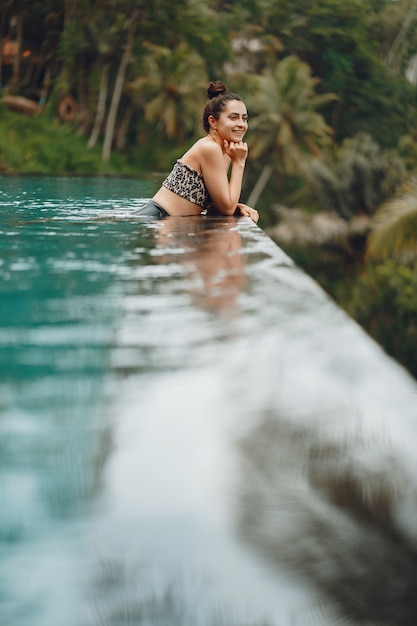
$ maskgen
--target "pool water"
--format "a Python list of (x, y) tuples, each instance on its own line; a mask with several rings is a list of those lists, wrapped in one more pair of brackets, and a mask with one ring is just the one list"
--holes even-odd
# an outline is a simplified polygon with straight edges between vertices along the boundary
[(180, 626), (406, 625), (416, 624), (417, 506), (417, 414), (415, 381), (378, 346), (249, 219), (196, 217), (149, 221), (130, 214), (156, 189), (152, 181), (119, 179), (0, 177), (0, 625), (11, 626), (175, 625)]

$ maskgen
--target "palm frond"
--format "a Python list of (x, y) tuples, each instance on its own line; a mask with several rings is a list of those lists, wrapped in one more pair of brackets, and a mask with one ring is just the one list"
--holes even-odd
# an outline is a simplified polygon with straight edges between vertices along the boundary
[(384, 203), (376, 213), (374, 220), (374, 226), (369, 236), (366, 255), (368, 259), (385, 259), (391, 256), (398, 256), (409, 254), (417, 255), (417, 179), (413, 179), (403, 184), (394, 198)]

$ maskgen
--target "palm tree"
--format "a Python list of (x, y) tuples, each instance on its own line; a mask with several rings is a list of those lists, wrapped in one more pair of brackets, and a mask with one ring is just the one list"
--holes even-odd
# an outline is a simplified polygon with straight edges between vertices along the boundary
[(250, 112), (254, 117), (250, 124), (250, 156), (256, 159), (261, 157), (267, 161), (253, 190), (248, 199), (248, 204), (255, 206), (273, 171), (283, 175), (293, 175), (299, 173), (306, 158), (317, 157), (320, 153), (320, 147), (330, 140), (331, 130), (317, 110), (337, 97), (333, 94), (316, 94), (315, 89), (320, 79), (312, 77), (310, 67), (294, 56), (288, 56), (277, 65), (274, 70), (267, 69), (258, 78), (256, 91), (248, 101)]
[(103, 143), (102, 154), (103, 161), (107, 161), (110, 159), (111, 149), (115, 129), (116, 119), (118, 109), (124, 85), (127, 68), (131, 59), (134, 43), (134, 34), (137, 21), (139, 17), (139, 10), (134, 10), (128, 23), (128, 29), (126, 43), (116, 76), (109, 112), (107, 118)]
[(94, 84), (92, 77), (94, 70), (100, 75), (99, 87), (93, 91), (97, 99), (94, 121), (87, 145), (88, 148), (93, 148), (98, 141), (106, 114), (107, 103), (111, 70), (115, 68), (115, 63), (120, 55), (120, 51), (125, 40), (125, 24), (116, 18), (112, 5), (106, 7), (98, 2), (86, 21), (85, 28), (97, 68), (90, 72), (90, 89)]
[(346, 138), (340, 147), (334, 148), (329, 154), (325, 154), (323, 159), (312, 161), (306, 169), (307, 187), (309, 194), (315, 196), (321, 208), (328, 211), (334, 211), (344, 219), (349, 220), (356, 215), (372, 215), (381, 204), (391, 197), (400, 183), (404, 181), (405, 170), (402, 160), (396, 151), (383, 149), (369, 134), (359, 133), (352, 137)]
[(204, 61), (195, 51), (191, 51), (186, 43), (182, 43), (173, 51), (164, 47), (147, 44), (149, 52), (144, 61), (147, 73), (140, 76), (129, 85), (129, 89), (135, 99), (143, 108), (145, 119), (151, 123), (155, 123), (160, 127), (167, 138), (182, 141), (185, 136), (195, 131), (197, 118), (208, 82)]
[(396, 195), (383, 204), (375, 214), (373, 228), (368, 238), (366, 255), (368, 259), (384, 259), (393, 256), (417, 255), (417, 178), (413, 178), (400, 186)]
[[(126, 74), (134, 59), (136, 36), (140, 21), (139, 0), (130, 3), (129, 13), (124, 0), (97, 0), (93, 7), (87, 6), (84, 12), (83, 20), (84, 32), (84, 46), (88, 51), (89, 57), (94, 60), (90, 69), (90, 84), (91, 94), (98, 99), (95, 108), (95, 117), (87, 146), (90, 148), (95, 147), (104, 124), (104, 134), (102, 152), (102, 158), (105, 162), (109, 160), (114, 140), (117, 118), (121, 100), (126, 88)], [(96, 77), (100, 75), (99, 85), (96, 86)], [(107, 97), (112, 88), (111, 98)], [(125, 115), (124, 120), (128, 121)]]

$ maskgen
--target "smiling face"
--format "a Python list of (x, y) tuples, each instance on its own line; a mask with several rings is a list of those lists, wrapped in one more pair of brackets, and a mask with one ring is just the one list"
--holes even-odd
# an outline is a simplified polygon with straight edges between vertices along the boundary
[(227, 102), (225, 107), (217, 120), (212, 116), (209, 117), (209, 122), (212, 129), (217, 130), (218, 135), (221, 139), (225, 139), (230, 142), (241, 142), (248, 128), (248, 116), (245, 104), (241, 101), (237, 100), (231, 100)]

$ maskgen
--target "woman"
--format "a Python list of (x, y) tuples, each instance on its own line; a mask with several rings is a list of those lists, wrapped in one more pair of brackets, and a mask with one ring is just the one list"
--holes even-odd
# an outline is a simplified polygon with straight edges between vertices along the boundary
[[(184, 216), (199, 215), (204, 208), (210, 213), (215, 212), (225, 215), (233, 215), (237, 212), (241, 215), (250, 217), (254, 222), (258, 221), (259, 216), (257, 211), (239, 202), (246, 159), (248, 152), (247, 144), (243, 142), (248, 126), (248, 117), (246, 107), (238, 95), (228, 92), (226, 86), (220, 81), (210, 82), (207, 92), (209, 99), (203, 113), (203, 124), (206, 136), (198, 140), (176, 163), (173, 169), (153, 198), (133, 214), (161, 218), (168, 216)], [(227, 176), (231, 165), (230, 178)]]

